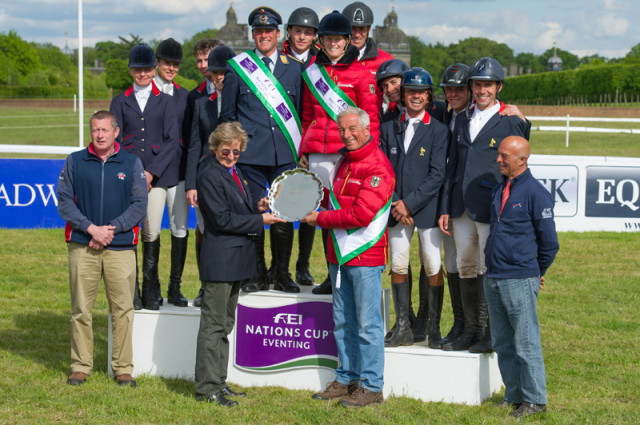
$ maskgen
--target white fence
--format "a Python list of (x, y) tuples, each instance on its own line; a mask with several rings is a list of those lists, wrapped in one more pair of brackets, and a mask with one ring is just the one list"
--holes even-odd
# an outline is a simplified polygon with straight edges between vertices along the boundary
[(529, 121), (533, 122), (538, 121), (562, 121), (566, 124), (563, 126), (532, 126), (531, 131), (563, 131), (566, 133), (565, 138), (565, 146), (569, 148), (569, 133), (574, 132), (614, 133), (640, 134), (640, 129), (610, 128), (589, 127), (579, 126), (571, 126), (571, 122), (602, 122), (625, 123), (640, 123), (640, 118), (615, 118), (593, 117), (573, 117), (567, 115), (562, 117), (532, 116), (527, 117)]

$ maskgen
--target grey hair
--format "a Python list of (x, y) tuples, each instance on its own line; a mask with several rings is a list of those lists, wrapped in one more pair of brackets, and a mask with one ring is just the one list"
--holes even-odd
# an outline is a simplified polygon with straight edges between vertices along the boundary
[(348, 107), (342, 111), (338, 115), (338, 120), (344, 116), (353, 115), (357, 115), (359, 120), (360, 125), (363, 129), (370, 125), (370, 118), (367, 112), (357, 107)]
[(246, 149), (248, 139), (248, 135), (239, 122), (228, 122), (218, 125), (216, 128), (209, 136), (209, 145), (211, 153), (215, 155), (215, 153), (219, 146), (231, 145), (235, 141), (240, 141), (240, 151), (244, 152)]
[(114, 114), (109, 111), (105, 110), (100, 110), (92, 114), (89, 120), (89, 127), (91, 130), (91, 124), (94, 119), (99, 120), (110, 119), (113, 129), (119, 127), (117, 120)]

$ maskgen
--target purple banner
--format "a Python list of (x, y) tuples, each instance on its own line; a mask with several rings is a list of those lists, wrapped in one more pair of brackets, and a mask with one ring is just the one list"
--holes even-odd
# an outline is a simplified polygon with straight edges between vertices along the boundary
[(246, 58), (241, 61), (240, 60), (240, 65), (249, 71), (249, 73), (253, 73), (256, 69), (257, 71), (257, 66), (252, 62), (251, 58)]
[(235, 366), (253, 371), (267, 372), (306, 367), (323, 367), (333, 369), (337, 368), (337, 350), (333, 334), (332, 303), (315, 301), (313, 302), (303, 302), (276, 307), (266, 308), (251, 307), (239, 304), (237, 310), (235, 353)]
[(322, 80), (320, 79), (316, 81), (315, 86), (322, 94), (326, 94), (329, 90), (330, 89), (329, 86)]
[(287, 106), (283, 103), (279, 104), (281, 105), (276, 106), (276, 109), (278, 112), (284, 119), (286, 121), (290, 120), (292, 117), (292, 115)]

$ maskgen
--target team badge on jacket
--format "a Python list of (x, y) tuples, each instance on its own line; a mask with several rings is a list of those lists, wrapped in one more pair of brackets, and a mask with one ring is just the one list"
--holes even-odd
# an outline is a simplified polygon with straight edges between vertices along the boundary
[(489, 147), (494, 147), (496, 143), (495, 139), (492, 138), (490, 142)]
[(381, 181), (381, 178), (376, 176), (373, 176), (371, 179), (371, 186), (374, 187), (378, 187)]
[(125, 180), (126, 176), (127, 175), (123, 172), (119, 172), (117, 175), (117, 178), (121, 180)]

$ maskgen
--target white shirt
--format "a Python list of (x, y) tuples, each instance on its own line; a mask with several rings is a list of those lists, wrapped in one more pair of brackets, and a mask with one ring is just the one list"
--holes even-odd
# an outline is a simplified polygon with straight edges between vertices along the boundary
[(305, 63), (308, 58), (310, 49), (309, 49), (304, 52), (305, 53), (299, 54), (295, 52), (296, 51), (291, 50), (292, 55), (297, 59), (303, 63)]
[(135, 96), (141, 111), (144, 111), (147, 102), (150, 95), (152, 87), (150, 83), (147, 87), (142, 87), (134, 83), (134, 94)]
[(491, 117), (499, 111), (500, 107), (500, 103), (496, 101), (496, 104), (482, 111), (475, 107), (471, 118), (469, 122), (469, 131), (472, 144), (473, 142), (481, 130)]
[[(207, 94), (212, 95), (216, 90), (214, 83), (210, 80), (207, 79), (206, 82), (206, 86)], [(218, 94), (219, 96), (219, 93)]]
[(155, 75), (153, 79), (156, 84), (156, 85), (160, 91), (166, 94), (173, 96), (173, 91), (174, 87), (172, 82), (167, 81), (157, 75)]
[(365, 52), (367, 45), (366, 47), (366, 42), (362, 49), (359, 50), (358, 61), (362, 58)]
[(424, 110), (419, 116), (415, 118), (411, 118), (410, 119), (408, 115), (404, 115), (407, 120), (407, 126), (405, 131), (404, 144), (404, 150), (406, 154), (411, 144), (412, 139), (415, 133), (416, 124), (423, 120), (424, 114)]
[[(278, 56), (278, 52), (277, 49), (268, 57), (272, 60), (269, 66), (270, 71), (273, 72), (277, 61)], [(256, 49), (255, 51), (261, 61), (265, 56)]]

